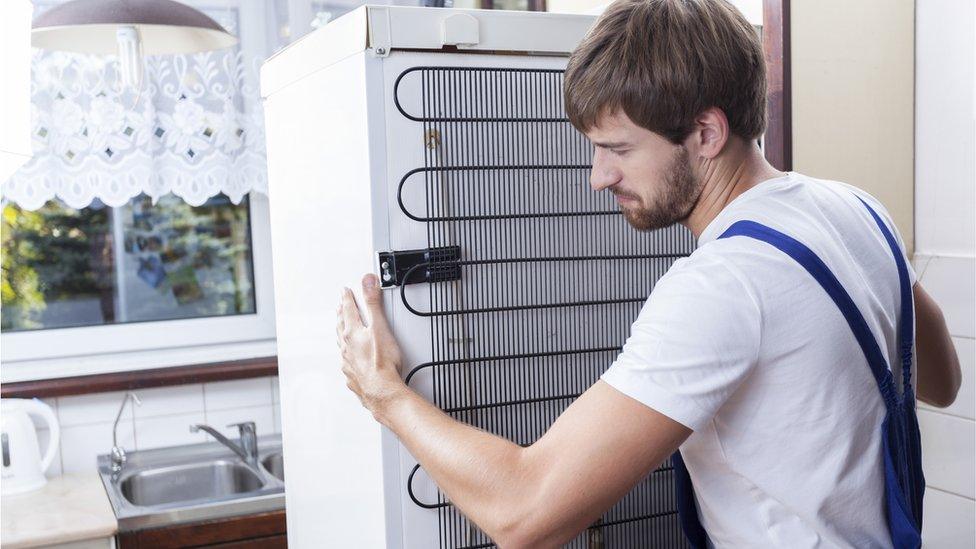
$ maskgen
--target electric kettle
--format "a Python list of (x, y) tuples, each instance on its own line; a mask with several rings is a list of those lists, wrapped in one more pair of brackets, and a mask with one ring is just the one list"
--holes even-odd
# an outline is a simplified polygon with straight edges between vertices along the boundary
[[(39, 489), (46, 484), (45, 472), (53, 461), (56, 455), (60, 438), (60, 431), (58, 422), (54, 412), (49, 406), (36, 399), (0, 399), (0, 444), (2, 452), (2, 476), (0, 476), (0, 489), (3, 495), (22, 493)], [(49, 431), (49, 439), (46, 454), (41, 458), (35, 427), (29, 416), (40, 417), (47, 424)]]

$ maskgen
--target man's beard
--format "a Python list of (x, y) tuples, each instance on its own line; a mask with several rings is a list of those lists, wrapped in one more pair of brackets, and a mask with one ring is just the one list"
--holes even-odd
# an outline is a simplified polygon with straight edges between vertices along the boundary
[(694, 176), (686, 148), (682, 145), (675, 151), (670, 165), (666, 171), (665, 179), (659, 199), (653, 204), (645, 206), (642, 198), (636, 197), (642, 205), (630, 208), (622, 208), (622, 212), (631, 226), (640, 231), (648, 231), (667, 227), (688, 217), (701, 194), (702, 186)]

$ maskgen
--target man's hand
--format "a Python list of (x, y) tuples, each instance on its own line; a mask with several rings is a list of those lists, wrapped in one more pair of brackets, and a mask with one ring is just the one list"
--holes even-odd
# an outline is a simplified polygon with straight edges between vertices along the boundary
[(365, 325), (360, 315), (352, 291), (344, 287), (337, 313), (337, 339), (342, 358), (342, 370), (347, 378), (347, 386), (357, 395), (364, 406), (371, 411), (376, 419), (384, 424), (385, 406), (398, 395), (408, 390), (399, 375), (401, 360), (400, 349), (384, 315), (381, 292), (376, 275), (368, 274), (361, 279), (369, 325)]

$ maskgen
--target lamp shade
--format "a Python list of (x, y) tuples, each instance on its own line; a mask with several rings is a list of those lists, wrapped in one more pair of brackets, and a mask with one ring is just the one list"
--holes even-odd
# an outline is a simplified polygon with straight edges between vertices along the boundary
[(31, 45), (38, 48), (95, 54), (112, 54), (117, 52), (119, 42), (116, 34), (120, 26), (137, 28), (143, 55), (190, 53), (224, 48), (237, 44), (237, 38), (230, 34), (211, 18), (194, 8), (172, 0), (74, 0), (47, 10), (33, 21)]
[(18, 169), (31, 158), (31, 121), (30, 94), (31, 88), (29, 24), (32, 6), (28, 0), (4, 0), (3, 16), (0, 20), (0, 73), (4, 77), (3, 84), (0, 88), (0, 183), (4, 182)]

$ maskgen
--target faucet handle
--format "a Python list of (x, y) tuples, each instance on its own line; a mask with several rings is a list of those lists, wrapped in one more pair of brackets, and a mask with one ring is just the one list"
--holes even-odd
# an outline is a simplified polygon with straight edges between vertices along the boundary
[(245, 461), (255, 461), (258, 454), (258, 448), (256, 430), (256, 425), (254, 421), (247, 421), (243, 422), (230, 424), (226, 427), (232, 427), (236, 426), (239, 430), (240, 443), (245, 455)]
[(227, 425), (228, 428), (233, 427), (237, 427), (241, 434), (247, 433), (256, 434), (256, 425), (254, 421), (244, 421), (246, 422), (232, 423)]

